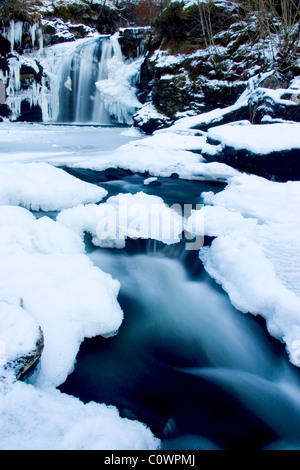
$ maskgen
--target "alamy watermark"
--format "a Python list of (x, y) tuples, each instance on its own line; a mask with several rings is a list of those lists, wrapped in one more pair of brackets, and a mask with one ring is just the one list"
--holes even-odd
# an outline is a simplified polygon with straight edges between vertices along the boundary
[(100, 246), (105, 246), (105, 243), (123, 241), (127, 238), (136, 239), (141, 238), (158, 240), (168, 244), (178, 243), (181, 240), (185, 242), (185, 248), (188, 250), (199, 250), (203, 245), (203, 237), (204, 231), (203, 222), (203, 218), (191, 217), (192, 210), (200, 211), (204, 204), (191, 205), (193, 204), (174, 204), (170, 206), (160, 202), (149, 204), (149, 200), (133, 203), (125, 197), (118, 199), (118, 204), (100, 204), (97, 209), (97, 220), (96, 233)]

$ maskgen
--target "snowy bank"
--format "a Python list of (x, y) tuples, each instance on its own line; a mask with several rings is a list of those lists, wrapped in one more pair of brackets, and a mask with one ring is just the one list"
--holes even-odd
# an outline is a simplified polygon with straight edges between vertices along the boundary
[(195, 233), (204, 234), (215, 237), (210, 247), (204, 247), (200, 252), (200, 256), (208, 273), (220, 284), (228, 294), (233, 305), (241, 311), (263, 316), (266, 320), (267, 326), (271, 335), (285, 342), (292, 363), (300, 367), (300, 286), (299, 282), (300, 262), (300, 244), (299, 240), (300, 224), (299, 214), (300, 196), (300, 182), (275, 183), (253, 175), (242, 174), (233, 178), (225, 189), (218, 194), (204, 193), (204, 202), (209, 205), (198, 211), (194, 211), (187, 223), (187, 229)]
[(270, 179), (279, 181), (300, 180), (300, 124), (289, 122), (256, 125), (246, 121), (241, 121), (212, 128), (208, 130), (207, 143), (203, 146), (202, 155), (209, 161), (217, 161), (231, 166), (242, 171), (253, 173)]
[(38, 383), (59, 386), (72, 370), (79, 347), (84, 338), (99, 335), (111, 335), (117, 331), (122, 321), (123, 314), (117, 300), (119, 283), (93, 265), (84, 252), (84, 245), (80, 237), (63, 225), (46, 217), (37, 219), (25, 209), (18, 207), (0, 206), (0, 253), (1, 259), (0, 270), (1, 276), (0, 301), (19, 306), (21, 301), (25, 310), (42, 329), (44, 336), (44, 349), (42, 354), (40, 371), (37, 379)]
[(175, 172), (181, 179), (194, 180), (226, 181), (239, 172), (228, 165), (218, 162), (207, 163), (200, 154), (202, 148), (206, 140), (204, 136), (184, 135), (170, 134), (166, 136), (162, 135), (155, 135), (146, 138), (133, 141), (121, 146), (113, 152), (91, 155), (84, 158), (75, 156), (66, 158), (58, 157), (49, 161), (58, 166), (65, 166), (71, 168), (91, 169), (97, 171), (103, 171), (109, 168), (119, 168), (132, 171), (134, 173), (148, 173), (152, 176), (170, 177)]
[(148, 195), (142, 192), (135, 194), (120, 194), (109, 198), (105, 204), (96, 205), (90, 204), (85, 206), (80, 205), (71, 209), (67, 209), (58, 214), (57, 221), (64, 224), (69, 228), (82, 237), (85, 231), (91, 234), (94, 245), (102, 247), (119, 248), (124, 248), (127, 237), (135, 239), (141, 238), (148, 239), (148, 238), (162, 241), (167, 244), (171, 244), (179, 242), (183, 231), (183, 219), (176, 211), (168, 207), (160, 197)]
[(0, 164), (0, 204), (7, 205), (20, 205), (30, 210), (40, 210), (47, 211), (60, 210), (74, 206), (80, 203), (99, 202), (107, 193), (107, 191), (97, 186), (82, 181), (70, 175), (64, 171), (46, 163), (40, 163), (18, 164), (20, 163)]
[(84, 404), (75, 398), (61, 393), (56, 389), (43, 390), (21, 382), (16, 382), (6, 387), (5, 393), (1, 394), (0, 409), (1, 424), (0, 429), (0, 450), (142, 450), (157, 449), (160, 441), (154, 437), (149, 429), (139, 422), (120, 418), (116, 408), (92, 402)]
[[(0, 295), (0, 446), (1, 450), (145, 450), (159, 448), (160, 442), (145, 425), (136, 421), (121, 419), (116, 408), (102, 404), (91, 403), (85, 404), (73, 397), (60, 393), (55, 387), (63, 383), (73, 368), (80, 345), (85, 338), (100, 335), (108, 336), (116, 333), (123, 319), (123, 313), (117, 301), (119, 283), (95, 266), (85, 254), (84, 244), (80, 237), (64, 225), (47, 217), (36, 218), (25, 208), (1, 205), (0, 210), (0, 274), (1, 278)], [(17, 381), (16, 376), (20, 359), (34, 354), (41, 330), (45, 339), (39, 365), (30, 379), (31, 384)]]
[(222, 147), (228, 146), (238, 149), (246, 149), (256, 154), (265, 155), (274, 152), (281, 152), (287, 150), (300, 149), (300, 123), (280, 123), (253, 125), (246, 122), (239, 125), (236, 123), (215, 127), (208, 131), (208, 139), (221, 143)]

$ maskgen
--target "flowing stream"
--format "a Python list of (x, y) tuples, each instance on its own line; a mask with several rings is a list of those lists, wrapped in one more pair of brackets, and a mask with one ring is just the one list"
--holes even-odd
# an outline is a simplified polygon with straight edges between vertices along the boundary
[[(117, 406), (121, 416), (145, 422), (162, 441), (163, 449), (237, 449), (300, 448), (300, 416), (299, 371), (289, 363), (283, 345), (272, 339), (266, 331), (263, 321), (235, 310), (226, 295), (204, 271), (196, 251), (186, 251), (184, 242), (171, 246), (149, 240), (128, 240), (125, 250), (106, 250), (93, 247), (87, 238), (87, 251), (93, 263), (121, 282), (119, 301), (124, 313), (124, 320), (117, 335), (109, 338), (98, 337), (84, 341), (80, 349), (74, 371), (60, 389), (79, 398), (85, 402), (94, 401)], [(188, 182), (162, 178), (160, 186), (143, 187), (141, 175), (128, 175), (121, 179), (114, 178), (105, 182), (100, 174), (73, 170), (76, 175), (105, 187), (110, 193), (147, 191), (165, 198), (166, 203), (176, 202), (194, 204), (201, 202), (199, 196), (202, 191), (222, 189), (223, 185), (201, 182)]]

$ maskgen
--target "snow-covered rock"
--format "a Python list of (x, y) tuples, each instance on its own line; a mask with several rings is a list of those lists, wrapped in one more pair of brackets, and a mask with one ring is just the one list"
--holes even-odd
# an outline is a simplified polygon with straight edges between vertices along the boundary
[(181, 238), (183, 227), (183, 219), (179, 213), (165, 205), (164, 201), (158, 197), (140, 192), (134, 195), (130, 194), (120, 194), (109, 198), (106, 203), (98, 205), (89, 204), (85, 206), (81, 205), (77, 207), (63, 211), (57, 216), (57, 220), (83, 237), (83, 232), (89, 232), (93, 237), (93, 243), (97, 246), (105, 247), (124, 248), (127, 237), (135, 239), (139, 238), (160, 240), (167, 244), (171, 244), (179, 242)]
[(147, 103), (141, 107), (133, 116), (133, 121), (135, 126), (139, 128), (147, 134), (151, 134), (155, 131), (161, 128), (165, 128), (173, 122), (164, 115), (158, 112), (152, 103)]
[(41, 162), (24, 164), (20, 163), (4, 164), (0, 164), (0, 204), (9, 205), (20, 205), (30, 210), (57, 211), (83, 203), (99, 202), (108, 192), (102, 188), (82, 181), (70, 175), (64, 171), (46, 163)]
[(0, 302), (0, 322), (1, 326), (0, 331), (0, 374), (7, 375), (11, 370), (15, 375), (18, 380), (27, 375), (34, 370), (41, 356), (44, 344), (43, 341), (43, 334), (41, 329), (28, 312), (22, 307), (23, 299), (19, 299), (19, 304), (18, 301), (12, 303)]
[(218, 161), (232, 166), (240, 170), (252, 173), (272, 179), (276, 179), (280, 181), (297, 180), (300, 178), (300, 123), (280, 123), (252, 125), (248, 122), (239, 122), (213, 128), (208, 131), (207, 146), (202, 147), (202, 155), (209, 161)]

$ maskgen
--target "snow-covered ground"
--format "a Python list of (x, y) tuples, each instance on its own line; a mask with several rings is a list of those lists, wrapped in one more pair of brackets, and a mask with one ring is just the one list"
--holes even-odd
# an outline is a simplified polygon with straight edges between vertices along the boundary
[[(285, 342), (291, 362), (300, 367), (300, 271), (299, 220), (300, 182), (275, 183), (256, 176), (243, 174), (224, 164), (207, 162), (200, 153), (207, 144), (207, 136), (215, 135), (234, 145), (266, 144), (269, 152), (279, 144), (281, 149), (293, 147), (300, 147), (298, 124), (285, 123), (254, 126), (250, 124), (215, 127), (206, 133), (194, 128), (201, 123), (219, 119), (227, 110), (217, 110), (212, 113), (179, 120), (174, 126), (145, 138), (135, 129), (68, 126), (50, 126), (10, 123), (0, 123), (0, 220), (1, 230), (0, 251), (1, 261), (0, 316), (2, 330), (0, 336), (0, 370), (1, 374), (0, 435), (1, 448), (102, 449), (157, 449), (160, 443), (143, 424), (120, 418), (116, 409), (93, 403), (86, 405), (57, 391), (56, 387), (63, 382), (73, 367), (78, 349), (84, 337), (116, 334), (124, 315), (117, 301), (119, 283), (94, 266), (86, 254), (82, 237), (84, 231), (90, 232), (96, 245), (101, 245), (106, 236), (117, 247), (116, 238), (97, 220), (101, 210), (115, 221), (123, 204), (130, 208), (138, 206), (147, 209), (140, 221), (126, 219), (124, 226), (117, 226), (117, 237), (122, 246), (125, 236), (149, 236), (148, 211), (152, 204), (161, 209), (149, 223), (163, 219), (166, 225), (173, 211), (157, 198), (142, 194), (117, 196), (102, 202), (107, 192), (98, 186), (84, 183), (69, 175), (59, 167), (82, 168), (104, 170), (110, 167), (129, 169), (135, 172), (148, 172), (150, 177), (167, 176), (177, 173), (180, 178), (228, 182), (227, 188), (217, 194), (205, 193), (205, 207), (184, 221), (179, 216), (171, 217), (174, 223), (173, 242), (177, 242), (183, 222), (190, 232), (215, 237), (210, 247), (201, 249), (199, 254), (209, 274), (221, 284), (235, 306), (241, 311), (264, 316), (271, 335)], [(45, 344), (39, 368), (29, 384), (16, 382), (5, 366), (13, 358), (29, 353), (37, 340), (39, 326), (43, 330)], [(45, 217), (36, 218), (28, 209), (60, 212), (56, 220)], [(26, 338), (20, 338), (20, 325), (27, 331)]]
[[(1, 416), (0, 435), (1, 449), (156, 449), (160, 443), (143, 424), (120, 418), (117, 409), (94, 403), (85, 405), (75, 398), (59, 393), (56, 389), (72, 370), (79, 347), (85, 337), (116, 334), (123, 318), (123, 313), (117, 301), (119, 283), (94, 265), (85, 253), (84, 243), (80, 236), (63, 224), (46, 216), (36, 218), (29, 210), (59, 211), (81, 204), (100, 202), (106, 194), (105, 190), (97, 186), (78, 180), (62, 170), (44, 162), (34, 162), (40, 158), (44, 159), (42, 141), (35, 141), (35, 126), (23, 126), (24, 133), (20, 133), (22, 126), (8, 124), (0, 130), (7, 136), (2, 140), (0, 172), (1, 176), (0, 237), (1, 278), (0, 299), (0, 372)], [(10, 367), (14, 360), (32, 354), (39, 338), (39, 328), (43, 331), (44, 347), (39, 367), (30, 384), (17, 382)], [(38, 127), (44, 137), (51, 129)], [(14, 153), (14, 145), (20, 150)], [(25, 159), (27, 163), (17, 162)]]

